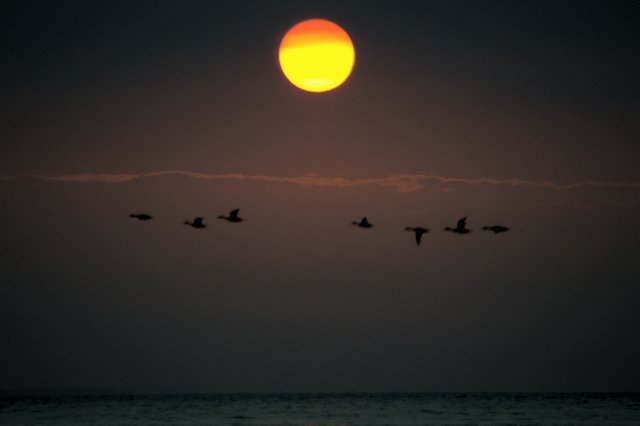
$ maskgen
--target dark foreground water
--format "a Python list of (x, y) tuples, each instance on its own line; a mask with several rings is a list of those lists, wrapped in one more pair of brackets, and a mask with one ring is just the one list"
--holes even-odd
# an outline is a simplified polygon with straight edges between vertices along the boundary
[(246, 425), (449, 425), (595, 425), (640, 426), (640, 394), (544, 394), (300, 394), (230, 395), (117, 396), (53, 397), (0, 397), (0, 425)]

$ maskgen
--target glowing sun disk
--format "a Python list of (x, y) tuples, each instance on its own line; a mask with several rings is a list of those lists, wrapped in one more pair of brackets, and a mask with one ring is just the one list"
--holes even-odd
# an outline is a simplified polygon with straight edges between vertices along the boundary
[(313, 19), (301, 22), (290, 29), (283, 38), (279, 50), (279, 62), (284, 74), (291, 83), (304, 90), (312, 92), (322, 92), (334, 89), (342, 84), (349, 76), (353, 68), (355, 60), (355, 52), (353, 44), (347, 33), (340, 27), (332, 22), (320, 19)]

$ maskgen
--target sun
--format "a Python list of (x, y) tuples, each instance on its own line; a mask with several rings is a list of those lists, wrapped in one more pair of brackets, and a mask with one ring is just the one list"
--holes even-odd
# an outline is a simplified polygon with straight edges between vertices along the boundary
[(348, 34), (338, 25), (330, 21), (322, 19), (309, 19), (301, 22), (293, 26), (284, 36), (279, 47), (279, 63), (284, 74), (292, 84), (303, 90), (311, 92), (324, 92), (334, 89), (343, 84), (352, 72), (355, 61), (355, 51), (354, 46)]

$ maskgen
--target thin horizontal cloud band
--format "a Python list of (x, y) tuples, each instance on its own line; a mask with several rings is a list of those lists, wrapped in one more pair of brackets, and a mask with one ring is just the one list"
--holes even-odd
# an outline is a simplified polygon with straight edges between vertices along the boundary
[(423, 189), (428, 182), (443, 185), (473, 185), (496, 186), (525, 187), (549, 189), (559, 191), (587, 188), (605, 188), (640, 189), (640, 182), (618, 181), (606, 181), (588, 180), (561, 184), (550, 180), (532, 180), (515, 178), (505, 179), (487, 177), (475, 178), (467, 178), (422, 174), (396, 174), (378, 178), (362, 178), (324, 177), (315, 175), (293, 176), (289, 177), (235, 173), (225, 174), (210, 174), (180, 170), (165, 170), (159, 171), (130, 174), (87, 173), (64, 175), (21, 174), (12, 176), (0, 176), (0, 180), (8, 181), (22, 178), (33, 179), (55, 182), (73, 182), (124, 183), (149, 178), (172, 177), (184, 177), (201, 180), (224, 181), (248, 181), (286, 183), (304, 186), (332, 187), (341, 189), (364, 186), (374, 186), (387, 187), (403, 192), (413, 192)]

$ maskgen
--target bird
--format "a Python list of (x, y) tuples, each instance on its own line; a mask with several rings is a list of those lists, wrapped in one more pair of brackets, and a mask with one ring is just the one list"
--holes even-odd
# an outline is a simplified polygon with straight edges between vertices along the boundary
[(417, 245), (420, 245), (422, 236), (425, 233), (429, 232), (430, 230), (425, 228), (419, 227), (405, 227), (406, 232), (407, 231), (412, 231), (415, 233), (415, 237)]
[(458, 220), (456, 228), (445, 227), (444, 230), (447, 231), (451, 231), (460, 234), (467, 234), (472, 231), (466, 228), (466, 221), (467, 217), (464, 217), (459, 220)]
[(129, 215), (132, 218), (136, 218), (139, 220), (144, 221), (152, 219), (152, 216), (148, 214), (143, 213), (139, 213), (137, 214), (133, 213)]
[(206, 226), (203, 222), (204, 217), (196, 217), (192, 222), (186, 221), (183, 223), (186, 225), (188, 225), (194, 228), (199, 229), (205, 228)]
[(501, 225), (495, 225), (491, 226), (483, 226), (482, 230), (487, 230), (492, 231), (496, 234), (505, 232), (509, 230), (509, 228)]
[(240, 222), (244, 219), (238, 217), (239, 209), (235, 209), (230, 212), (228, 216), (220, 215), (218, 217), (219, 219), (223, 219), (235, 223)]
[(373, 225), (369, 223), (366, 217), (363, 217), (360, 222), (353, 221), (352, 224), (353, 225), (358, 226), (362, 228), (369, 228), (373, 227)]

